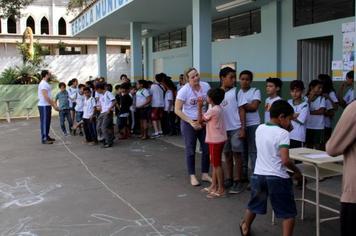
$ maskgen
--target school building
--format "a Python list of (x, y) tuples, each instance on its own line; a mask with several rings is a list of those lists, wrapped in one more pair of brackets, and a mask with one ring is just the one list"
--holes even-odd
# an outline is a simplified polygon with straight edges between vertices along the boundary
[(234, 67), (238, 72), (247, 69), (254, 72), (256, 81), (263, 81), (268, 77), (280, 77), (284, 82), (300, 78), (307, 83), (321, 73), (331, 74), (335, 80), (342, 80), (345, 72), (353, 68), (354, 58), (355, 0), (193, 0), (97, 0), (87, 7), (71, 22), (72, 34), (78, 37), (96, 37), (98, 41), (99, 74), (105, 77), (107, 72), (105, 47), (107, 38), (129, 39), (131, 43), (131, 78), (136, 79), (142, 78), (152, 79), (156, 73), (164, 72), (176, 79), (187, 67), (194, 66), (199, 70), (203, 80), (211, 82), (217, 81), (220, 68), (226, 66)]

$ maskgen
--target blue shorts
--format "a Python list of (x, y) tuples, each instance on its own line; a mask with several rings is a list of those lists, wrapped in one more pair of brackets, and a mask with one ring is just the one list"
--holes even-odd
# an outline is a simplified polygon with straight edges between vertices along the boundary
[(83, 116), (83, 112), (76, 111), (75, 118), (76, 118), (76, 122), (79, 123), (81, 120), (82, 122)]
[(256, 175), (254, 174), (251, 178), (251, 198), (248, 204), (248, 209), (252, 212), (256, 214), (266, 214), (267, 210), (267, 201), (269, 196), (271, 203), (274, 212), (277, 218), (287, 219), (291, 218), (295, 218), (297, 214), (296, 204), (295, 203), (293, 189), (293, 183), (291, 179), (285, 179), (280, 177), (274, 176), (270, 176)]

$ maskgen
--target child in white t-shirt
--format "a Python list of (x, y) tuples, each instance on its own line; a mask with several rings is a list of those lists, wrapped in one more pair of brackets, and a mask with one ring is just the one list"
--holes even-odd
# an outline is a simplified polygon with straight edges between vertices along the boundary
[(240, 86), (241, 88), (238, 94), (239, 101), (245, 100), (248, 102), (242, 107), (246, 112), (246, 138), (244, 142), (243, 162), (242, 167), (243, 177), (245, 181), (248, 181), (248, 163), (251, 162), (251, 167), (252, 173), (255, 168), (256, 158), (257, 158), (256, 143), (255, 133), (257, 128), (261, 123), (260, 114), (258, 113), (258, 109), (261, 103), (261, 91), (256, 88), (252, 88), (251, 86), (253, 79), (253, 73), (248, 70), (244, 70), (239, 74)]
[(324, 113), (325, 115), (326, 108), (325, 97), (321, 96), (322, 92), (322, 82), (318, 80), (312, 80), (309, 85), (309, 89), (307, 94), (308, 104), (309, 102), (310, 115), (307, 121), (306, 126), (307, 129), (306, 134), (306, 147), (311, 148), (322, 150), (324, 142), (324, 138), (325, 118)]
[(209, 103), (210, 107), (207, 112), (203, 114), (203, 109), (204, 101), (202, 98), (198, 99), (198, 120), (203, 126), (203, 122), (206, 122), (206, 137), (205, 142), (209, 145), (210, 163), (213, 167), (212, 182), (209, 188), (204, 188), (203, 191), (208, 193), (207, 198), (214, 198), (221, 197), (225, 196), (224, 180), (224, 176), (223, 171), (221, 164), (222, 154), (227, 137), (224, 118), (224, 111), (220, 105), (224, 98), (225, 93), (223, 89), (217, 88), (208, 90), (207, 99), (208, 104)]
[(170, 77), (166, 77), (163, 82), (166, 92), (164, 98), (164, 102), (165, 104), (164, 109), (164, 113), (162, 123), (163, 133), (167, 135), (175, 135), (177, 134), (176, 123), (175, 125), (176, 116), (174, 112), (174, 100), (176, 89), (176, 88), (173, 82)]
[(96, 125), (94, 115), (96, 102), (94, 97), (92, 97), (92, 92), (90, 88), (88, 87), (84, 87), (86, 88), (83, 88), (84, 99), (83, 112), (83, 126), (86, 142), (86, 143), (90, 145), (94, 145), (97, 141), (96, 132)]
[(293, 190), (293, 184), (287, 171), (288, 168), (294, 172), (294, 176), (298, 181), (302, 178), (299, 170), (289, 158), (289, 132), (294, 111), (292, 107), (284, 100), (280, 100), (273, 103), (270, 109), (270, 122), (260, 125), (256, 131), (257, 157), (254, 173), (251, 179), (251, 196), (243, 219), (240, 224), (241, 235), (250, 235), (250, 228), (257, 214), (267, 214), (267, 201), (269, 197), (277, 218), (283, 219), (282, 228), (282, 235), (291, 235), (294, 229), (295, 217), (297, 213)]
[[(341, 106), (344, 108), (355, 100), (354, 93), (354, 87), (353, 89), (354, 83), (354, 71), (349, 71), (346, 75), (346, 81), (341, 84), (338, 94), (339, 101)], [(346, 93), (345, 91), (346, 89)]]
[(282, 86), (282, 81), (278, 78), (270, 78), (266, 79), (266, 88), (267, 96), (268, 96), (265, 101), (265, 110), (264, 121), (265, 123), (269, 122), (270, 118), (270, 109), (273, 103), (276, 101), (281, 99), (281, 97), (279, 97), (279, 94), (281, 90)]
[(86, 87), (85, 86), (84, 84), (79, 84), (78, 87), (78, 92), (76, 97), (75, 108), (75, 112), (76, 112), (75, 116), (76, 120), (76, 124), (74, 132), (74, 136), (76, 134), (76, 130), (79, 129), (79, 135), (82, 136), (83, 136), (83, 110), (85, 97), (83, 93), (84, 91), (82, 90)]
[(294, 109), (294, 114), (292, 122), (293, 129), (290, 133), (290, 148), (298, 148), (303, 147), (305, 142), (306, 136), (306, 122), (309, 115), (309, 106), (307, 101), (303, 97), (304, 85), (301, 80), (293, 80), (290, 85), (290, 92), (292, 99), (289, 99), (288, 102)]
[(136, 114), (138, 115), (140, 122), (141, 136), (139, 137), (143, 140), (144, 140), (149, 138), (148, 133), (148, 122), (150, 118), (150, 109), (149, 109), (152, 99), (152, 97), (148, 89), (148, 85), (147, 81), (143, 80), (139, 80), (137, 83), (136, 102)]

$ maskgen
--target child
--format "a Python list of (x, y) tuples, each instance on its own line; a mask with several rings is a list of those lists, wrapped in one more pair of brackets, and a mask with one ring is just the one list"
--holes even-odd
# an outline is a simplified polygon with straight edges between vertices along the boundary
[(306, 136), (306, 122), (308, 118), (309, 114), (309, 106), (307, 100), (303, 98), (304, 85), (301, 80), (293, 80), (290, 85), (290, 92), (292, 99), (289, 99), (288, 102), (294, 109), (294, 114), (292, 122), (293, 129), (290, 133), (290, 148), (298, 148), (303, 147), (305, 142)]
[(309, 89), (307, 95), (310, 111), (310, 115), (306, 123), (306, 147), (311, 148), (322, 150), (324, 139), (325, 117), (324, 115), (326, 110), (325, 97), (321, 96), (322, 92), (322, 82), (318, 80), (312, 80), (309, 85)]
[(114, 138), (113, 127), (113, 110), (116, 103), (115, 98), (112, 94), (112, 93), (106, 90), (105, 84), (97, 84), (96, 88), (96, 92), (101, 95), (99, 99), (99, 106), (100, 114), (98, 118), (99, 128), (101, 130), (104, 139), (103, 148), (107, 148), (112, 147)]
[(274, 211), (277, 218), (283, 218), (282, 228), (284, 236), (291, 236), (293, 233), (294, 224), (297, 213), (293, 190), (293, 184), (287, 172), (287, 168), (294, 172), (294, 176), (298, 181), (302, 178), (299, 170), (289, 158), (289, 131), (291, 128), (291, 121), (293, 118), (293, 109), (285, 100), (280, 100), (273, 103), (269, 110), (270, 112), (270, 122), (260, 125), (256, 131), (257, 159), (254, 174), (251, 179), (251, 197), (243, 219), (240, 224), (241, 235), (250, 235), (250, 228), (257, 214), (266, 214), (267, 210), (267, 200), (269, 196)]
[(143, 80), (139, 80), (137, 83), (136, 102), (136, 109), (140, 122), (141, 136), (139, 137), (143, 140), (144, 140), (149, 138), (148, 133), (148, 124), (150, 113), (150, 105), (152, 98), (152, 97), (148, 89), (148, 85), (147, 81)]
[(77, 89), (78, 84), (78, 80), (75, 78), (74, 78), (68, 82), (69, 89), (68, 87), (69, 101), (71, 117), (72, 121), (76, 120), (75, 119), (75, 112), (76, 100), (78, 92), (78, 87)]
[(164, 134), (169, 135), (175, 135), (177, 134), (176, 130), (175, 119), (176, 117), (174, 111), (174, 94), (176, 90), (176, 88), (173, 82), (170, 77), (165, 77), (164, 81), (163, 82), (166, 92), (165, 93), (164, 99), (165, 103), (164, 112), (162, 123)]
[(129, 115), (130, 117), (130, 108), (133, 102), (133, 101), (130, 95), (129, 96), (130, 84), (128, 83), (123, 83), (122, 85), (121, 83), (119, 90), (120, 90), (119, 94), (121, 95), (115, 97), (118, 105), (119, 103), (117, 117), (118, 122), (118, 126), (120, 134), (119, 140), (120, 139), (125, 139), (129, 138), (130, 134)]
[[(330, 76), (326, 74), (321, 74), (317, 77), (322, 83), (323, 89), (322, 94), (325, 99), (326, 107), (326, 111), (324, 115), (325, 117), (325, 138), (324, 143), (326, 143), (330, 137), (332, 132), (332, 126), (333, 118), (338, 107), (339, 102), (336, 95), (332, 80)], [(325, 150), (325, 148), (322, 149)]]
[(59, 85), (60, 92), (56, 95), (55, 101), (56, 103), (58, 102), (59, 113), (60, 121), (60, 125), (64, 135), (66, 136), (68, 135), (65, 124), (65, 120), (66, 118), (69, 125), (70, 134), (71, 133), (72, 135), (72, 128), (73, 124), (70, 112), (70, 110), (69, 95), (67, 89), (66, 91), (66, 87), (65, 83), (61, 82)]
[(282, 86), (282, 81), (278, 78), (268, 78), (266, 81), (266, 88), (267, 96), (268, 96), (265, 101), (265, 110), (264, 121), (265, 123), (269, 122), (270, 118), (270, 109), (273, 103), (276, 101), (281, 99), (282, 98), (278, 96), (281, 90)]
[(219, 88), (210, 89), (207, 94), (207, 101), (211, 106), (207, 112), (203, 115), (202, 113), (203, 109), (203, 99), (198, 99), (198, 120), (201, 124), (203, 121), (207, 122), (206, 129), (206, 138), (205, 142), (209, 145), (210, 162), (213, 166), (212, 182), (209, 188), (205, 188), (202, 190), (208, 193), (207, 198), (214, 198), (221, 197), (225, 196), (224, 181), (223, 171), (221, 165), (221, 161), (223, 149), (227, 138), (226, 130), (224, 120), (224, 113), (222, 108), (220, 105), (224, 98), (225, 93), (223, 89)]
[(86, 143), (90, 145), (94, 145), (96, 143), (95, 126), (94, 111), (96, 102), (94, 97), (92, 97), (92, 93), (90, 88), (86, 87), (82, 89), (83, 91), (84, 96), (83, 115), (83, 125), (86, 141)]
[(75, 136), (76, 130), (78, 127), (79, 129), (79, 135), (82, 136), (83, 136), (82, 124), (83, 122), (83, 112), (84, 100), (85, 98), (83, 93), (84, 91), (82, 90), (86, 87), (84, 84), (80, 84), (78, 87), (78, 94), (77, 94), (75, 110), (76, 112), (75, 116), (77, 125), (76, 126), (73, 132)]
[(133, 134), (135, 133), (135, 129), (136, 125), (138, 122), (136, 122), (137, 116), (135, 116), (136, 112), (136, 84), (135, 84), (130, 88), (130, 92), (129, 94), (132, 99), (132, 104), (130, 108), (130, 122), (131, 134)]
[[(354, 87), (353, 89), (354, 83), (354, 71), (349, 71), (346, 75), (346, 81), (341, 84), (338, 94), (340, 105), (344, 108), (346, 108), (346, 106), (353, 102), (355, 98), (354, 97)], [(346, 94), (345, 92), (346, 89)]]
[(259, 89), (251, 87), (251, 84), (253, 80), (253, 72), (246, 70), (240, 73), (239, 78), (241, 88), (238, 94), (239, 101), (245, 100), (248, 102), (243, 107), (246, 112), (246, 138), (244, 143), (243, 162), (243, 176), (247, 181), (248, 177), (248, 167), (249, 159), (251, 162), (251, 166), (252, 174), (254, 169), (257, 156), (256, 146), (255, 141), (255, 134), (256, 130), (260, 123), (260, 118), (258, 110), (259, 106), (261, 102), (261, 93)]

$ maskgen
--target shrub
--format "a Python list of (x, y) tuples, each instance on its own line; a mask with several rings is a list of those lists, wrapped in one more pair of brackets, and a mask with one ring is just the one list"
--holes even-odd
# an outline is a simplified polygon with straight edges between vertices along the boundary
[(6, 69), (1, 73), (0, 78), (0, 84), (16, 84), (16, 81), (19, 75), (16, 69), (11, 67)]

